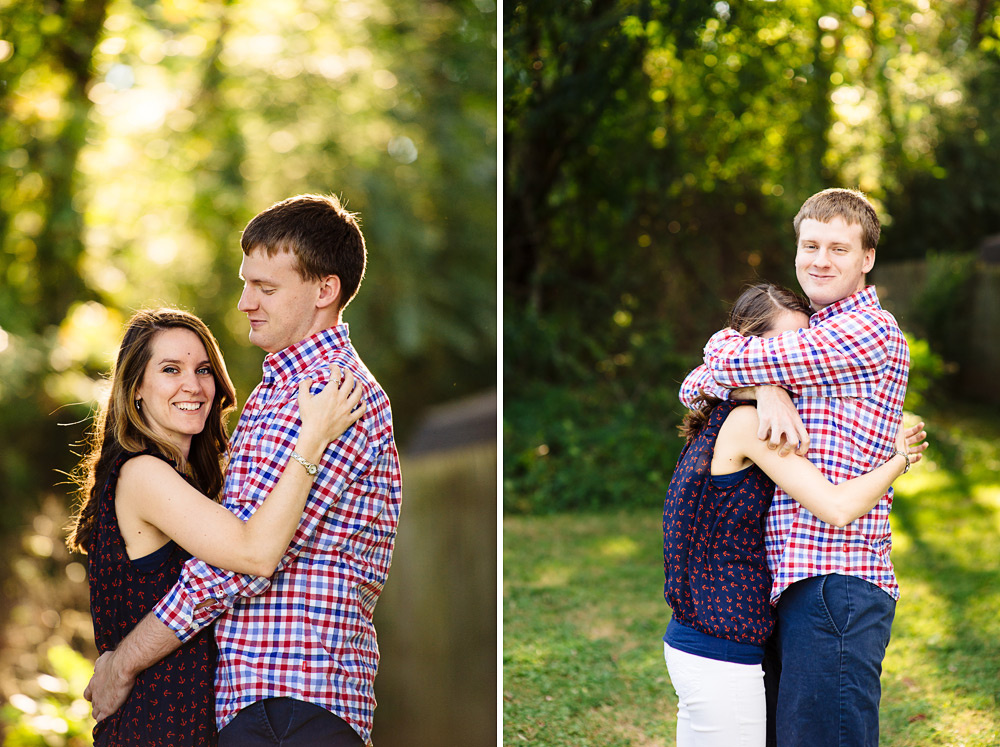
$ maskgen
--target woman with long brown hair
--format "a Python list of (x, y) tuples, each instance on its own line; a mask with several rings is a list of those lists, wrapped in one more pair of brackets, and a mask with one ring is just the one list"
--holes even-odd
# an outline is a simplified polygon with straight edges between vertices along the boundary
[[(669, 674), (678, 697), (677, 740), (679, 747), (763, 746), (765, 742), (765, 700), (762, 664), (765, 642), (773, 630), (775, 616), (769, 600), (771, 581), (765, 556), (764, 519), (777, 485), (816, 517), (835, 526), (844, 526), (870, 511), (896, 478), (919, 460), (926, 445), (922, 422), (907, 430), (899, 423), (895, 453), (864, 475), (833, 485), (808, 458), (795, 454), (781, 456), (757, 436), (758, 420), (754, 401), (722, 400), (702, 395), (700, 408), (689, 412), (680, 430), (686, 441), (668, 489), (663, 514), (665, 584), (663, 593), (673, 612), (664, 637), (664, 652)], [(807, 301), (790, 290), (761, 283), (746, 289), (733, 306), (728, 325), (744, 336), (773, 337), (808, 327), (811, 310)]]
[[(253, 516), (243, 520), (219, 505), (227, 446), (226, 419), (237, 399), (217, 342), (200, 318), (176, 309), (138, 311), (128, 323), (111, 375), (108, 402), (97, 413), (88, 450), (77, 472), (80, 501), (67, 542), (72, 550), (89, 554), (91, 606), (98, 651), (111, 651), (174, 584), (185, 561), (193, 555), (230, 571), (270, 577), (296, 529), (312, 482), (312, 472), (295, 465), (285, 468), (266, 501)], [(128, 700), (114, 715), (96, 724), (95, 745), (213, 745), (216, 740), (213, 691), (216, 651), (210, 628), (140, 675)], [(362, 415), (361, 392), (348, 371), (341, 383), (312, 396), (309, 379), (299, 383), (299, 405), (302, 427), (293, 458), (307, 467), (320, 461), (326, 447)]]

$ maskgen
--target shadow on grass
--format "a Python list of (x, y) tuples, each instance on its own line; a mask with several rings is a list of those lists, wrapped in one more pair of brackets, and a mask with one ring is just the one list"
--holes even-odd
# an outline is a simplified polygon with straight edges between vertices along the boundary
[(990, 745), (1000, 743), (1000, 679), (1000, 623), (996, 614), (1000, 601), (1000, 481), (996, 468), (1000, 453), (1000, 428), (980, 414), (973, 419), (962, 416), (939, 422), (928, 419), (933, 460), (900, 482), (892, 513), (894, 545), (893, 558), (902, 592), (886, 663), (886, 682), (883, 703), (883, 731), (896, 745), (963, 744)]
[(674, 702), (663, 662), (661, 637), (669, 614), (662, 597), (662, 556), (658, 511), (631, 513), (505, 518), (503, 670), (504, 745), (530, 744), (539, 747), (595, 745), (622, 747), (666, 745), (673, 730)]

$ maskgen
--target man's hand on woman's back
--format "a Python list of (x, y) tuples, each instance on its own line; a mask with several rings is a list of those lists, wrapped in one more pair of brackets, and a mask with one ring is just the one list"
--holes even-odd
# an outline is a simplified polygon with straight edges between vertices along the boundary
[(767, 442), (770, 449), (777, 449), (780, 456), (786, 456), (794, 451), (803, 457), (807, 453), (810, 443), (809, 435), (787, 391), (778, 386), (756, 386), (757, 409), (759, 421), (758, 438)]

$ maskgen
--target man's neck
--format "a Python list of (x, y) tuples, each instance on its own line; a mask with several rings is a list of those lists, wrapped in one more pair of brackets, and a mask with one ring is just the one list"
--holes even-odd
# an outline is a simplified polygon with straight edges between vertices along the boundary
[(286, 350), (297, 345), (323, 331), (329, 329), (339, 326), (342, 322), (342, 316), (339, 312), (335, 315), (317, 315), (313, 323), (299, 340), (297, 340), (281, 350)]

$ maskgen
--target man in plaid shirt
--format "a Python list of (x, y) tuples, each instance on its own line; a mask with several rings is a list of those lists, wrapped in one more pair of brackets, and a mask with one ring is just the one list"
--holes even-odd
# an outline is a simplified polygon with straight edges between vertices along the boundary
[[(757, 398), (761, 427), (758, 435), (784, 455), (794, 450), (806, 454), (834, 484), (868, 471), (893, 456), (896, 425), (900, 422), (909, 366), (908, 346), (894, 318), (880, 306), (874, 286), (866, 286), (866, 275), (873, 267), (880, 226), (874, 209), (859, 191), (832, 188), (816, 194), (804, 203), (794, 221), (797, 240), (796, 275), (815, 312), (807, 329), (768, 338), (744, 338), (727, 328), (713, 336), (705, 347), (705, 364), (690, 374), (681, 387), (681, 401), (688, 407), (702, 389), (725, 398), (731, 390)], [(878, 745), (879, 678), (899, 592), (890, 558), (891, 488), (870, 513), (842, 529), (825, 524), (778, 488), (766, 521), (765, 537), (777, 623), (765, 663), (768, 710), (768, 743), (783, 746)]]
[[(231, 439), (224, 494), (225, 507), (247, 519), (265, 499), (285, 468), (306, 468), (315, 478), (299, 527), (274, 574), (268, 579), (224, 571), (191, 558), (174, 588), (117, 648), (99, 660), (91, 686), (95, 719), (110, 715), (127, 698), (136, 674), (162, 658), (215, 619), (219, 657), (216, 678), (216, 713), (220, 746), (269, 744), (296, 745), (360, 745), (370, 743), (378, 652), (371, 616), (388, 572), (400, 507), (401, 483), (389, 401), (352, 346), (341, 312), (359, 288), (366, 264), (365, 242), (353, 215), (342, 208), (336, 198), (302, 194), (271, 206), (248, 223), (242, 237), (244, 290), (238, 306), (250, 319), (250, 341), (266, 351), (262, 381), (250, 396)], [(362, 419), (329, 446), (319, 465), (312, 465), (294, 452), (299, 426), (296, 394), (300, 380), (311, 379), (321, 387), (339, 370), (350, 370), (364, 392), (366, 409)]]

